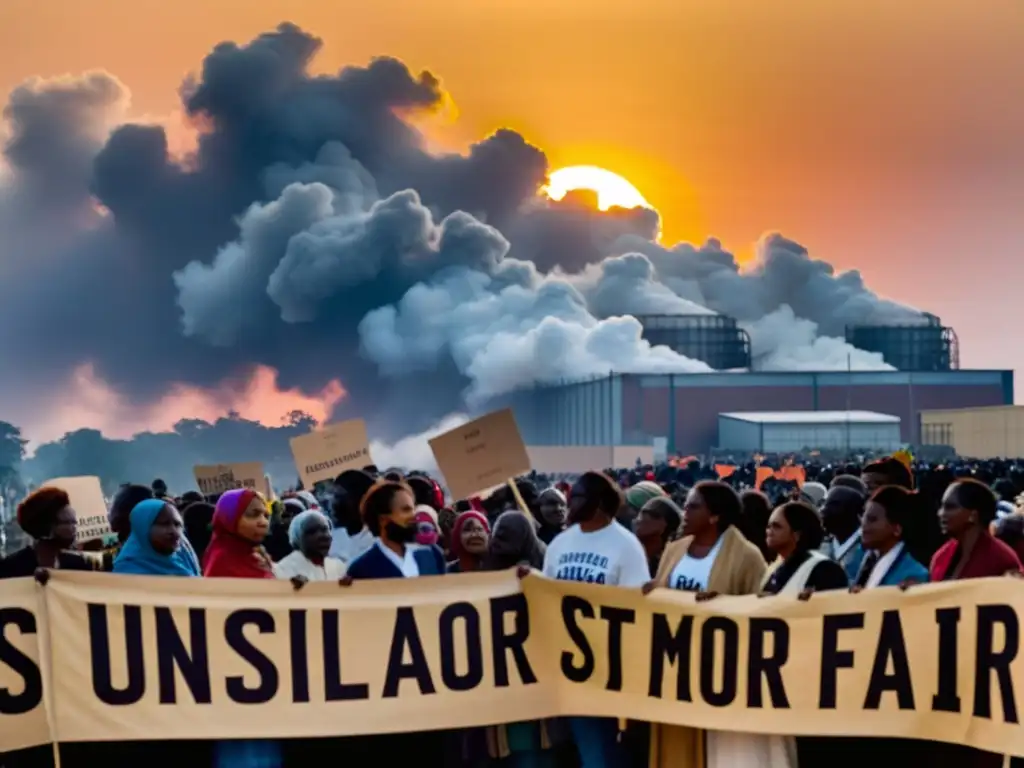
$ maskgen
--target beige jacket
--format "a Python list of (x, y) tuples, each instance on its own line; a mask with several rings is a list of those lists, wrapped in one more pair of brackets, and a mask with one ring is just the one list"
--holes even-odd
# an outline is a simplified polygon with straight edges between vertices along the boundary
[[(710, 572), (708, 590), (725, 595), (757, 594), (768, 569), (760, 550), (745, 538), (733, 525), (724, 533), (721, 547)], [(650, 768), (706, 768), (705, 741), (701, 729), (651, 723)], [(661, 559), (655, 581), (656, 586), (667, 587), (669, 577), (690, 546), (693, 537), (685, 537), (668, 545)]]

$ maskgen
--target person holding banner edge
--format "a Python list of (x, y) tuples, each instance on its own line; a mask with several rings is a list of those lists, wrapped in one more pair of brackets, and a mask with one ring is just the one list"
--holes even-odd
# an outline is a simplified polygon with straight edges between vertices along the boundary
[[(732, 595), (755, 594), (760, 588), (766, 572), (766, 564), (758, 547), (747, 540), (738, 528), (744, 510), (740, 498), (730, 486), (718, 481), (701, 481), (689, 493), (682, 509), (682, 537), (667, 547), (654, 580), (643, 586), (645, 595), (657, 586), (694, 592), (697, 600), (709, 600), (721, 594)], [(718, 731), (702, 731), (692, 728), (652, 724), (649, 766), (653, 768), (732, 768), (736, 766), (763, 766), (767, 768), (788, 768), (796, 764), (792, 739), (779, 736)]]
[[(546, 577), (561, 580), (639, 588), (649, 580), (649, 572), (646, 553), (634, 534), (615, 520), (624, 502), (623, 495), (617, 484), (604, 474), (596, 472), (585, 472), (572, 487), (568, 503), (568, 521), (571, 526), (552, 540), (544, 559), (543, 572)], [(579, 754), (581, 768), (620, 768), (628, 764), (624, 748), (619, 740), (619, 724), (614, 718), (574, 717), (568, 721)]]

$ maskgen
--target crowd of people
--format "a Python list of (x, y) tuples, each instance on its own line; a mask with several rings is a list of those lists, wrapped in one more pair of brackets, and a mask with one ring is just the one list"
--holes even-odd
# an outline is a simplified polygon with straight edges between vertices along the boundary
[[(1022, 574), (1024, 516), (1013, 506), (1022, 478), (985, 472), (916, 467), (891, 456), (870, 464), (808, 467), (803, 483), (771, 482), (755, 490), (747, 467), (740, 467), (723, 482), (698, 463), (588, 472), (555, 482), (534, 474), (483, 497), (447, 503), (440, 484), (423, 473), (378, 472), (374, 467), (343, 472), (326, 491), (288, 491), (273, 501), (252, 490), (231, 490), (212, 498), (192, 491), (173, 498), (162, 483), (122, 486), (112, 500), (108, 517), (119, 544), (102, 554), (76, 551), (76, 516), (67, 493), (58, 488), (42, 487), (20, 502), (16, 519), (32, 542), (0, 561), (0, 578), (33, 576), (45, 583), (51, 570), (99, 569), (114, 573), (173, 577), (287, 579), (299, 590), (309, 581), (336, 581), (341, 589), (361, 579), (411, 578), (514, 568), (558, 579), (651, 591), (656, 588), (690, 591), (704, 602), (722, 595), (790, 596), (807, 601), (817, 592), (894, 586), (906, 590), (925, 582)], [(898, 739), (796, 737), (717, 731), (611, 719), (570, 717), (456, 731), (322, 739), (62, 744), (62, 768), (136, 766), (147, 760), (179, 761), (195, 768), (279, 768), (335, 759), (347, 765), (398, 764), (443, 768), (817, 768), (841, 760), (979, 768), (1003, 766), (1003, 756), (953, 745)], [(53, 765), (50, 746), (0, 755), (1, 768), (36, 768)]]

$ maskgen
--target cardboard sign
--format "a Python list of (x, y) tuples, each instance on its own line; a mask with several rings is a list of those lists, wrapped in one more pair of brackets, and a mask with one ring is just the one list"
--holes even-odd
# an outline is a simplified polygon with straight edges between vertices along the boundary
[(531, 464), (526, 447), (521, 437), (511, 409), (505, 409), (484, 416), (430, 440), (429, 444), (453, 499), (467, 499), (481, 491), (498, 485), (531, 469)]
[(84, 542), (102, 538), (111, 535), (106, 502), (104, 498), (100, 478), (93, 476), (78, 476), (52, 479), (44, 483), (39, 487), (53, 487), (62, 489), (69, 495), (72, 509), (76, 512), (78, 524), (76, 538), (76, 542)]
[(307, 490), (311, 489), (316, 482), (333, 479), (346, 470), (360, 469), (373, 463), (370, 454), (366, 425), (362, 419), (355, 419), (330, 425), (290, 440), (290, 445), (296, 467)]
[(210, 465), (195, 465), (194, 470), (194, 475), (200, 490), (204, 495), (215, 495), (231, 490), (244, 488), (257, 491), (267, 496), (267, 491), (263, 466), (262, 462), (241, 462), (228, 464)]

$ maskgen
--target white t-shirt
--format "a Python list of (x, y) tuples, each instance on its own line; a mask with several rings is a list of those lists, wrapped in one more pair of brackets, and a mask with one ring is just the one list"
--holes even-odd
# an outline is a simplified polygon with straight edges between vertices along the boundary
[(329, 557), (336, 558), (348, 563), (368, 550), (373, 544), (375, 539), (372, 533), (365, 527), (355, 535), (350, 535), (345, 528), (340, 526), (334, 528), (332, 532), (332, 543), (329, 553)]
[(552, 579), (628, 587), (640, 587), (650, 580), (649, 567), (644, 549), (634, 534), (614, 521), (602, 529), (591, 533), (583, 532), (577, 523), (556, 536), (547, 548), (543, 570), (544, 575)]
[(671, 573), (668, 582), (669, 588), (693, 592), (707, 591), (711, 571), (721, 547), (723, 536), (719, 537), (711, 550), (703, 558), (695, 558), (686, 553), (679, 561)]

